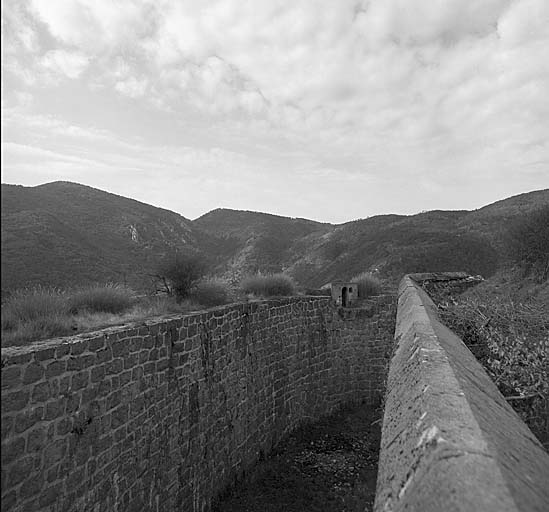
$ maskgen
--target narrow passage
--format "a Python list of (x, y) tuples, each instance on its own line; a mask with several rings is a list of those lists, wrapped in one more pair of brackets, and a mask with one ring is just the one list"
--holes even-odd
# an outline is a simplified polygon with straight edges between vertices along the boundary
[(380, 439), (381, 411), (361, 405), (342, 410), (313, 424), (301, 427), (284, 439), (266, 460), (259, 462), (248, 478), (236, 486), (215, 505), (212, 512), (345, 512), (372, 511), (374, 502)]

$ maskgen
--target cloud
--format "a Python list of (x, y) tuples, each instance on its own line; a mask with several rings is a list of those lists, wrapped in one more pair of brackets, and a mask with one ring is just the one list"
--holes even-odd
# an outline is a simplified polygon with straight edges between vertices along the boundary
[(147, 88), (147, 81), (143, 79), (140, 80), (132, 76), (129, 77), (129, 78), (123, 81), (120, 81), (115, 84), (115, 89), (122, 94), (134, 99), (142, 97), (145, 93)]
[[(316, 0), (245, 2), (238, 0), (119, 0), (62, 0), (18, 2), (10, 0), (2, 14), (9, 47), (3, 62), (11, 86), (33, 95), (32, 110), (49, 103), (43, 89), (71, 91), (73, 104), (88, 106), (101, 129), (101, 115), (113, 146), (121, 143), (118, 131), (140, 131), (146, 147), (156, 148), (160, 139), (180, 140), (187, 149), (196, 144), (194, 157), (178, 155), (187, 166), (193, 158), (206, 173), (215, 173), (215, 166), (233, 165), (231, 158), (208, 165), (207, 151), (216, 146), (245, 156), (252, 164), (233, 163), (247, 173), (262, 166), (290, 179), (302, 169), (327, 179), (339, 174), (346, 183), (350, 176), (377, 176), (380, 183), (390, 179), (406, 188), (420, 177), (430, 190), (499, 175), (509, 183), (520, 183), (520, 176), (538, 176), (549, 159), (549, 148), (542, 142), (549, 131), (549, 106), (545, 97), (549, 86), (549, 61), (546, 56), (549, 39), (549, 3), (545, 0)], [(84, 126), (75, 119), (49, 129), (72, 141)], [(47, 122), (39, 126), (28, 116), (28, 132), (48, 131)], [(165, 162), (162, 153), (152, 148), (146, 157), (152, 161)], [(176, 158), (172, 145), (166, 143), (166, 152)], [(270, 164), (257, 155), (269, 154)], [(99, 144), (98, 139), (88, 138), (89, 144)], [(20, 118), (18, 134), (26, 121)], [(173, 161), (166, 169), (180, 165)], [(299, 151), (300, 157), (287, 156)]]
[(71, 79), (78, 78), (82, 72), (86, 69), (90, 58), (79, 52), (72, 52), (64, 50), (52, 50), (47, 52), (42, 59), (42, 66), (47, 69), (57, 74), (63, 75)]

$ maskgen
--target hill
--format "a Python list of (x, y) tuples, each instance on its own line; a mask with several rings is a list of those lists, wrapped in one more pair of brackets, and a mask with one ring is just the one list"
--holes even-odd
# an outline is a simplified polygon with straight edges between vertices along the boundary
[(195, 250), (199, 244), (189, 220), (173, 212), (86, 186), (67, 182), (56, 182), (34, 187), (2, 185), (2, 291), (37, 284), (66, 287), (77, 284), (108, 281), (125, 282), (140, 289), (147, 280), (146, 275), (153, 267), (158, 258), (171, 251)]
[(144, 291), (150, 281), (147, 276), (164, 256), (176, 252), (199, 252), (207, 260), (211, 273), (235, 282), (248, 273), (286, 271), (305, 287), (317, 287), (335, 279), (347, 279), (363, 271), (377, 270), (383, 275), (396, 282), (404, 272), (462, 270), (489, 277), (507, 260), (503, 240), (508, 223), (549, 203), (549, 190), (536, 191), (502, 200), (474, 211), (433, 211), (412, 215), (381, 215), (337, 225), (256, 212), (222, 209), (214, 210), (193, 221), (173, 212), (75, 183), (56, 182), (34, 187), (2, 185), (2, 292), (23, 286), (37, 284), (60, 286), (109, 281), (124, 282)]
[(230, 280), (237, 281), (244, 275), (259, 272), (279, 272), (285, 270), (291, 262), (300, 258), (307, 245), (303, 240), (314, 240), (333, 230), (334, 226), (300, 218), (290, 218), (263, 213), (225, 209), (216, 209), (193, 221), (193, 226), (219, 240), (225, 240), (234, 250), (231, 256), (223, 263), (218, 266), (216, 270)]

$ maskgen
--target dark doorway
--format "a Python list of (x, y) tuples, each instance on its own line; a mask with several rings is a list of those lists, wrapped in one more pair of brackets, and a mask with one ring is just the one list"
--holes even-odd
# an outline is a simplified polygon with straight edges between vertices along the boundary
[(342, 290), (342, 307), (347, 307), (348, 299), (348, 291), (347, 287), (343, 287)]

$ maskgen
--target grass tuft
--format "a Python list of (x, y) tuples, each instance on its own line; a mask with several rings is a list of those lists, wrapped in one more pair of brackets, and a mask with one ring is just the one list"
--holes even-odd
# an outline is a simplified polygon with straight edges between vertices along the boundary
[(359, 298), (365, 298), (381, 294), (382, 290), (382, 283), (377, 277), (372, 274), (368, 272), (364, 272), (351, 279), (351, 282), (356, 284), (358, 288), (358, 294)]
[(189, 297), (205, 307), (212, 307), (229, 303), (229, 296), (228, 287), (226, 283), (220, 280), (209, 280), (207, 281), (199, 282)]
[(295, 294), (295, 285), (292, 279), (288, 276), (279, 272), (278, 274), (263, 275), (258, 275), (249, 277), (244, 280), (241, 285), (242, 291), (247, 294), (252, 294), (258, 297), (287, 296)]
[(111, 284), (101, 285), (90, 286), (76, 290), (67, 296), (68, 309), (71, 314), (77, 314), (83, 312), (96, 313), (108, 313), (119, 314), (129, 309), (132, 304), (132, 293), (130, 289), (123, 286)]

